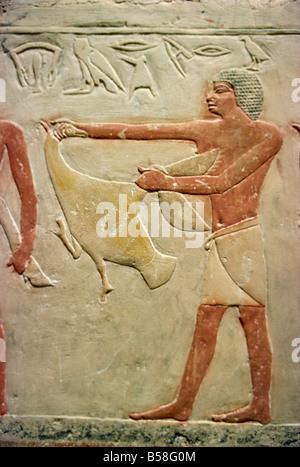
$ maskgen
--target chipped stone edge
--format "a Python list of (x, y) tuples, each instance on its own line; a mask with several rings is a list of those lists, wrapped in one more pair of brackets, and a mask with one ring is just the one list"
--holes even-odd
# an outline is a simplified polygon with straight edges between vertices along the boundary
[(0, 446), (4, 443), (35, 443), (39, 445), (57, 445), (80, 444), (85, 443), (91, 445), (121, 447), (119, 446), (144, 447), (150, 446), (179, 447), (300, 447), (300, 424), (293, 424), (261, 425), (257, 423), (246, 423), (241, 425), (206, 422), (188, 422), (184, 423), (169, 421), (144, 421), (136, 422), (131, 420), (117, 419), (104, 419), (88, 417), (48, 416), (6, 415), (0, 418)]

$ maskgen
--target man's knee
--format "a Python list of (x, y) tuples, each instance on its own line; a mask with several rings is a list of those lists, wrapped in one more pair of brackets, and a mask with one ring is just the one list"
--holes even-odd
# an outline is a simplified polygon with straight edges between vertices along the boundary
[(221, 318), (228, 307), (227, 306), (219, 305), (200, 305), (197, 312), (197, 319), (204, 320), (206, 319), (210, 321), (216, 317), (219, 317), (220, 320)]
[(242, 324), (246, 325), (246, 324), (255, 320), (256, 319), (261, 320), (261, 319), (265, 320), (266, 310), (267, 309), (263, 306), (258, 305), (256, 306), (243, 306), (239, 307), (239, 311), (240, 313), (239, 318)]

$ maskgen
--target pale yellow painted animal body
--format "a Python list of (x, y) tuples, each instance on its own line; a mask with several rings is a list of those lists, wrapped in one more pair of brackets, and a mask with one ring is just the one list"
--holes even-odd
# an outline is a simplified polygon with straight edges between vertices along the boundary
[[(142, 275), (150, 289), (156, 288), (167, 282), (173, 273), (176, 265), (176, 258), (160, 253), (155, 247), (139, 218), (135, 219), (140, 235), (133, 237), (129, 235), (122, 237), (118, 235), (118, 230), (125, 227), (119, 224), (117, 217), (117, 235), (102, 237), (97, 234), (97, 223), (101, 217), (97, 213), (97, 206), (101, 203), (111, 203), (118, 208), (119, 202), (119, 195), (126, 195), (128, 206), (143, 199), (146, 192), (132, 183), (108, 181), (86, 175), (75, 170), (67, 164), (60, 151), (60, 141), (45, 122), (41, 122), (47, 130), (45, 145), (45, 154), (50, 177), (72, 236), (72, 244), (67, 240), (62, 221), (58, 220), (60, 227), (59, 236), (75, 258), (79, 257), (81, 248), (88, 253), (95, 263), (102, 279), (102, 292), (101, 299), (105, 300), (106, 294), (114, 288), (109, 284), (106, 274), (105, 260), (122, 265), (131, 266), (137, 269)], [(75, 128), (70, 125), (67, 136), (78, 136)], [(131, 221), (129, 216), (127, 222)]]

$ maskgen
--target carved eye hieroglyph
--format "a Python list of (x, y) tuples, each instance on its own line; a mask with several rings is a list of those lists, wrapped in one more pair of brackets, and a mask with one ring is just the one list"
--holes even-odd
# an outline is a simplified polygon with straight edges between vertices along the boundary
[(158, 45), (142, 40), (132, 40), (128, 41), (124, 41), (113, 44), (111, 46), (113, 49), (118, 50), (125, 52), (135, 52), (147, 50), (155, 47)]
[(203, 45), (205, 46), (200, 46), (193, 50), (194, 53), (198, 55), (211, 57), (215, 57), (225, 55), (231, 53), (231, 51), (223, 47), (214, 45)]

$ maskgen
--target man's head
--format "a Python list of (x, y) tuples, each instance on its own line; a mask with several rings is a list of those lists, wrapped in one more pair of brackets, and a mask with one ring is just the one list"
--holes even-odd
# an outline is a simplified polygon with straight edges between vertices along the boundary
[(220, 72), (214, 79), (214, 88), (218, 87), (222, 82), (225, 86), (227, 85), (234, 93), (237, 105), (252, 119), (257, 119), (262, 111), (263, 105), (263, 88), (257, 76), (252, 72), (240, 69), (229, 69)]
[(213, 89), (207, 96), (206, 101), (208, 105), (208, 110), (212, 113), (220, 116), (224, 118), (229, 115), (232, 115), (238, 106), (235, 93), (232, 85), (224, 81), (217, 81), (213, 83)]

